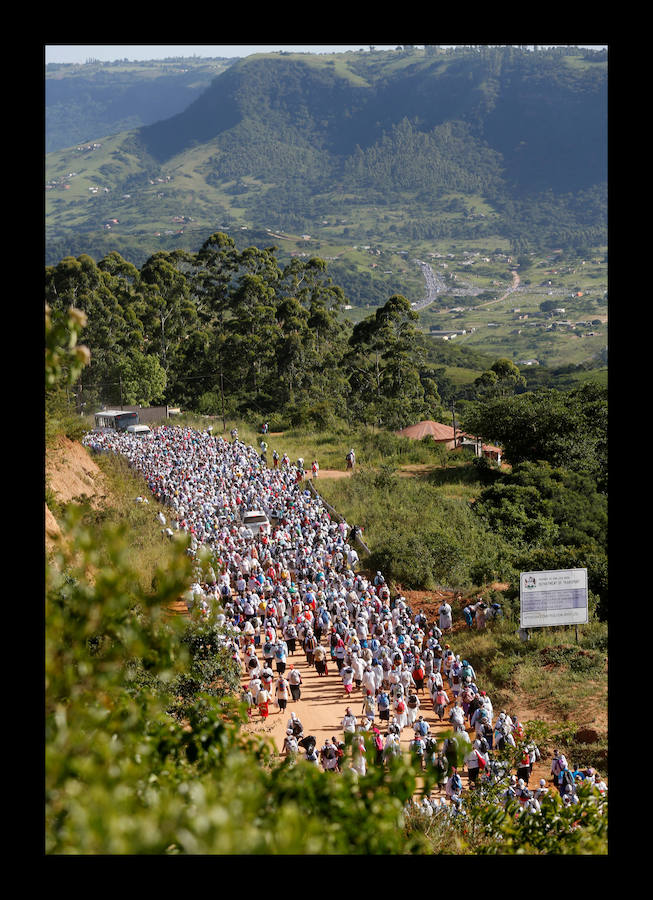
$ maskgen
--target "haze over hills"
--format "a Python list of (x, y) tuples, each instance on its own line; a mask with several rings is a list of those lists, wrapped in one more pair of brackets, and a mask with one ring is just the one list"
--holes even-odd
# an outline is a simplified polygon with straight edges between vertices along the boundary
[(108, 62), (88, 60), (84, 65), (49, 63), (45, 71), (45, 152), (52, 152), (93, 140), (98, 137), (137, 128), (171, 116), (183, 110), (206, 89), (214, 77), (233, 63), (235, 59), (170, 59), (131, 62), (125, 59)]

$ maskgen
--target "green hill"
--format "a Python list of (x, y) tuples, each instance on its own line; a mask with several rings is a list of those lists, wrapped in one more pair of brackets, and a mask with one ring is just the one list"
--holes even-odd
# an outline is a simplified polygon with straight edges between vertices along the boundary
[[(562, 48), (536, 53), (516, 48), (461, 48), (445, 51), (429, 47), (326, 55), (277, 53), (249, 56), (226, 67), (184, 110), (142, 127), (118, 133), (88, 133), (88, 142), (46, 155), (46, 264), (56, 265), (65, 256), (89, 255), (97, 261), (115, 251), (138, 267), (158, 251), (198, 250), (211, 233), (226, 232), (238, 248), (276, 246), (280, 262), (320, 256), (347, 297), (348, 315), (354, 322), (398, 292), (416, 304), (425, 298), (424, 261), (435, 267), (443, 289), (419, 315), (423, 332), (458, 331), (457, 340), (493, 354), (553, 367), (605, 364), (607, 272), (605, 125), (607, 77), (605, 54)], [(559, 328), (539, 307), (552, 297), (573, 324)], [(165, 95), (168, 72), (153, 67), (149, 82)], [(519, 298), (508, 293), (515, 270), (520, 274)], [(121, 76), (143, 82), (147, 69)]]
[(115, 248), (136, 265), (157, 249), (196, 248), (215, 230), (270, 229), (332, 242), (354, 235), (359, 242), (468, 240), (505, 241), (516, 250), (531, 246), (549, 250), (563, 243), (593, 246), (605, 244), (606, 116), (607, 66), (603, 56), (576, 50), (538, 52), (488, 47), (447, 51), (428, 48), (379, 52), (353, 52), (333, 55), (289, 54), (255, 55), (236, 62), (216, 77), (197, 98), (177, 114), (126, 132), (86, 134), (87, 144), (48, 154), (46, 206), (47, 261), (52, 263), (69, 253), (90, 252), (96, 259)]

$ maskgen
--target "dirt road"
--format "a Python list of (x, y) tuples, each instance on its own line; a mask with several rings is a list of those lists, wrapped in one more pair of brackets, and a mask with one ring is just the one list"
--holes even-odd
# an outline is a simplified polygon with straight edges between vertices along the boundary
[[(354, 688), (350, 696), (345, 695), (341, 678), (335, 663), (328, 665), (328, 675), (319, 676), (314, 667), (308, 665), (305, 655), (298, 645), (294, 654), (288, 657), (288, 665), (292, 664), (302, 675), (301, 698), (296, 702), (289, 700), (285, 711), (281, 711), (272, 700), (269, 705), (270, 714), (267, 719), (263, 718), (257, 709), (253, 709), (251, 721), (246, 727), (248, 731), (271, 740), (279, 756), (283, 747), (287, 724), (291, 712), (295, 712), (302, 723), (305, 735), (311, 734), (316, 737), (318, 750), (327, 738), (335, 737), (341, 741), (343, 737), (342, 721), (348, 705), (360, 722), (363, 709), (363, 696), (361, 690)], [(434, 713), (432, 702), (427, 690), (423, 689), (418, 695), (421, 704), (419, 712), (429, 723), (432, 732), (441, 747), (443, 734), (452, 729), (445, 716), (442, 724)], [(531, 787), (537, 786), (540, 778), (550, 779), (549, 762), (543, 761), (534, 768), (530, 783)], [(402, 750), (408, 753), (413, 730), (408, 726), (402, 732), (400, 741)], [(378, 715), (375, 721), (384, 738), (387, 730), (384, 722), (379, 724)], [(463, 776), (463, 786), (468, 787), (466, 772)], [(434, 791), (436, 796), (444, 796), (444, 790)], [(242, 682), (244, 687), (248, 679), (243, 674)], [(322, 638), (322, 645), (328, 647), (326, 639)], [(259, 648), (258, 657), (262, 662), (262, 656)], [(276, 677), (276, 667), (272, 668)], [(472, 741), (474, 736), (470, 730)]]

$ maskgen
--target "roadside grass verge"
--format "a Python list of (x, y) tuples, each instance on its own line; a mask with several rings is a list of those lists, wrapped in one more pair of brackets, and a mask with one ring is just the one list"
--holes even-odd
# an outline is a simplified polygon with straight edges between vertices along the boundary
[(460, 630), (455, 633), (455, 652), (469, 660), (477, 673), (479, 683), (492, 699), (495, 714), (503, 708), (510, 714), (523, 709), (522, 722), (538, 744), (545, 759), (558, 745), (576, 765), (593, 766), (606, 773), (608, 757), (607, 727), (608, 691), (607, 664), (607, 624), (596, 622), (578, 627), (578, 644), (572, 628), (533, 629), (530, 641), (521, 642), (515, 622), (503, 621), (483, 631)]

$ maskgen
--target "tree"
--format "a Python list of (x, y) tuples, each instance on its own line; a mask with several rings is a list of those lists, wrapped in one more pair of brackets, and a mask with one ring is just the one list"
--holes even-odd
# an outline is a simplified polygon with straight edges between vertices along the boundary
[(353, 409), (367, 410), (364, 414), (367, 420), (376, 420), (391, 428), (401, 427), (420, 415), (424, 408), (424, 387), (420, 379), (416, 323), (419, 317), (406, 298), (400, 295), (394, 295), (374, 313), (354, 326), (349, 342), (350, 352), (347, 357), (352, 394), (351, 405)]
[(545, 389), (513, 396), (492, 398), (482, 404), (476, 403), (466, 409), (463, 423), (466, 431), (494, 441), (503, 447), (505, 456), (513, 465), (521, 462), (543, 460), (555, 467), (561, 467), (590, 475), (603, 493), (607, 490), (607, 391), (596, 384), (587, 383), (581, 387), (567, 392)]
[(146, 407), (164, 399), (167, 380), (166, 374), (157, 357), (153, 355), (147, 355), (135, 350), (131, 355), (123, 357), (118, 366), (124, 404), (139, 405)]
[(196, 317), (196, 309), (189, 297), (189, 288), (186, 279), (176, 266), (176, 258), (174, 254), (166, 252), (158, 252), (149, 258), (141, 270), (141, 281), (145, 287), (147, 303), (147, 336), (150, 342), (158, 347), (158, 352), (162, 367), (168, 373), (173, 361), (175, 351), (188, 326)]
[(88, 256), (82, 255), (76, 259), (66, 258), (55, 267), (47, 267), (45, 285), (46, 301), (53, 317), (61, 317), (72, 305), (85, 316), (85, 341), (90, 353), (90, 363), (84, 374), (84, 388), (105, 397), (118, 382), (117, 369), (123, 355), (140, 348), (143, 340), (142, 326), (137, 311), (138, 299), (132, 287), (127, 283), (125, 273), (117, 274), (117, 260), (114, 272), (110, 266), (103, 270)]
[(489, 369), (476, 379), (474, 383), (482, 392), (486, 396), (506, 396), (526, 387), (526, 381), (515, 364), (507, 358), (502, 358), (495, 361)]

